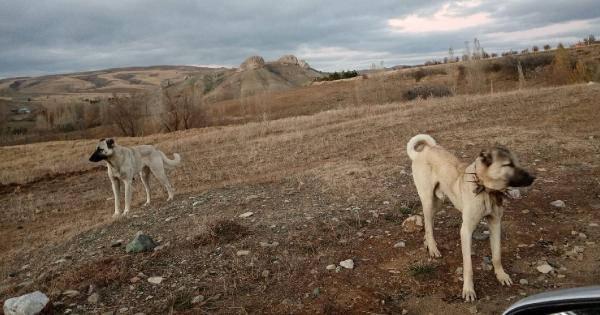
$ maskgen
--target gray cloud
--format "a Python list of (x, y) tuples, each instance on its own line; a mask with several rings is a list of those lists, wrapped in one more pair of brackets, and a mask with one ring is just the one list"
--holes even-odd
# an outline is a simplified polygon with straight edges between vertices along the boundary
[[(2, 1), (0, 8), (0, 77), (53, 73), (136, 65), (177, 64), (238, 66), (248, 55), (259, 54), (269, 60), (288, 53), (296, 54), (318, 69), (327, 70), (362, 68), (374, 62), (384, 61), (387, 66), (404, 63), (414, 64), (439, 55), (440, 59), (451, 45), (459, 52), (466, 40), (478, 37), (485, 48), (490, 51), (522, 48), (547, 41), (574, 40), (597, 30), (600, 25), (600, 3), (593, 0), (563, 1), (484, 1), (469, 5), (467, 1), (407, 1), (387, 0), (372, 2), (356, 0), (333, 0), (325, 2), (314, 0), (281, 1), (273, 0), (220, 1), (98, 0), (79, 1), (71, 0), (27, 1)], [(409, 32), (393, 29), (387, 22), (391, 19), (404, 19), (412, 15), (425, 19), (434, 17), (446, 3), (450, 9), (450, 16), (467, 17), (473, 14), (486, 13), (492, 21), (478, 26), (451, 31)], [(587, 21), (577, 24), (572, 21)]]

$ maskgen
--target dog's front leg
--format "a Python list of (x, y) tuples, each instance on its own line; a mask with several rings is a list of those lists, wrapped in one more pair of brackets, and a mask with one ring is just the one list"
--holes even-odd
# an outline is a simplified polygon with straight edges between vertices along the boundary
[(113, 217), (118, 217), (120, 214), (120, 196), (119, 198), (120, 190), (120, 183), (119, 179), (114, 178), (110, 176), (114, 198), (114, 207), (115, 211), (114, 212)]
[(465, 209), (462, 218), (463, 220), (460, 232), (461, 238), (461, 244), (463, 260), (463, 284), (462, 297), (468, 302), (475, 301), (476, 297), (473, 281), (473, 272), (471, 256), (472, 244), (472, 235), (480, 218), (474, 217), (472, 212)]
[(131, 192), (132, 180), (128, 179), (127, 179), (122, 182), (124, 182), (125, 202), (125, 208), (123, 214), (126, 215), (128, 214), (130, 210), (131, 198)]
[(492, 254), (492, 262), (496, 276), (499, 282), (503, 285), (511, 286), (512, 282), (510, 277), (504, 270), (501, 261), (501, 218), (498, 216), (491, 216), (487, 218), (490, 230), (490, 242)]

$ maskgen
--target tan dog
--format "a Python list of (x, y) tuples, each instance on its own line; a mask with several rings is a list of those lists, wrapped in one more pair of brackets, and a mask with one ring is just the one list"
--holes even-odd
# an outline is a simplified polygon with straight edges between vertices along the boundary
[(123, 215), (127, 215), (130, 210), (131, 196), (131, 186), (135, 175), (139, 174), (145, 189), (147, 198), (145, 205), (150, 204), (150, 193), (149, 188), (150, 172), (164, 185), (168, 193), (168, 201), (173, 199), (174, 193), (173, 188), (169, 182), (165, 173), (165, 166), (169, 168), (177, 166), (181, 159), (178, 153), (174, 153), (174, 160), (169, 160), (163, 152), (150, 145), (143, 145), (131, 147), (125, 147), (116, 144), (113, 139), (101, 139), (99, 142), (95, 151), (89, 159), (90, 161), (95, 162), (106, 160), (107, 163), (108, 175), (111, 181), (114, 195), (115, 207), (114, 217), (120, 216), (120, 203), (119, 199), (120, 183), (124, 183), (125, 205)]
[(480, 220), (486, 216), (489, 225), (492, 262), (497, 279), (504, 285), (511, 285), (512, 281), (509, 276), (504, 270), (501, 263), (501, 219), (504, 211), (501, 204), (503, 192), (509, 187), (521, 187), (531, 185), (535, 178), (518, 166), (518, 162), (513, 154), (504, 147), (495, 147), (487, 151), (482, 151), (475, 161), (469, 165), (461, 163), (455, 156), (436, 144), (435, 140), (431, 136), (422, 134), (411, 138), (407, 145), (407, 152), (412, 162), (413, 177), (423, 208), (425, 228), (425, 243), (431, 257), (442, 257), (433, 236), (433, 216), (447, 196), (455, 207), (462, 212), (462, 225), (460, 230), (463, 261), (463, 274), (464, 278), (462, 296), (467, 301), (474, 301), (476, 297), (473, 282), (473, 273), (471, 257), (471, 247), (472, 234)]

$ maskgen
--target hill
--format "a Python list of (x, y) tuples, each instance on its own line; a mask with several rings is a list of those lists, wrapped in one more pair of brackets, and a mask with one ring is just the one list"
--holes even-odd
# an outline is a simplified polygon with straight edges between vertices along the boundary
[[(600, 235), (596, 212), (600, 207), (596, 178), (600, 177), (598, 106), (600, 87), (596, 84), (538, 88), (474, 96), (468, 95), (376, 105), (365, 104), (283, 119), (181, 131), (138, 138), (116, 138), (122, 144), (152, 143), (168, 153), (180, 152), (184, 163), (170, 174), (178, 195), (169, 203), (159, 185), (152, 185), (153, 205), (141, 208), (144, 199), (140, 184), (135, 183), (133, 215), (113, 222), (110, 184), (104, 168), (86, 161), (96, 142), (91, 140), (59, 141), (0, 148), (1, 183), (0, 208), (4, 218), (0, 223), (0, 300), (37, 289), (49, 295), (59, 313), (68, 308), (81, 313), (120, 311), (155, 313), (234, 313), (344, 313), (348, 311), (378, 313), (424, 313), (466, 314), (473, 306), (482, 314), (497, 313), (520, 297), (551, 289), (594, 284), (600, 275), (597, 265), (600, 249), (595, 241)], [(475, 282), (479, 300), (474, 304), (464, 304), (460, 298), (461, 280), (455, 269), (461, 266), (459, 239), (460, 214), (448, 206), (436, 216), (436, 235), (444, 258), (430, 260), (422, 245), (423, 234), (403, 232), (400, 222), (420, 208), (404, 143), (416, 133), (428, 133), (464, 161), (471, 161), (484, 147), (498, 143), (507, 145), (538, 178), (531, 189), (521, 190), (522, 199), (508, 201), (503, 222), (503, 257), (505, 268), (517, 283), (523, 278), (529, 283), (501, 287), (488, 267), (489, 241), (474, 241)], [(114, 241), (131, 239), (140, 229), (163, 245), (153, 253), (129, 255)], [(355, 263), (354, 270), (326, 270), (326, 266), (351, 258)], [(542, 260), (554, 265), (555, 273), (542, 274), (535, 269)], [(159, 286), (146, 281), (154, 275), (165, 278)], [(559, 210), (549, 204), (559, 198), (567, 205)], [(96, 304), (87, 300), (94, 292), (100, 297)], [(80, 294), (65, 296), (64, 290), (77, 290)], [(247, 210), (254, 213), (250, 218), (238, 217)], [(237, 255), (239, 250), (249, 250), (248, 256)], [(406, 247), (393, 247), (402, 240)]]

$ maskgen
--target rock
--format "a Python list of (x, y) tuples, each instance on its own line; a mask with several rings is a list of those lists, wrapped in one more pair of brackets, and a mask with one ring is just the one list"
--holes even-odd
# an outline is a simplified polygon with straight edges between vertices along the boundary
[(192, 304), (196, 304), (200, 303), (204, 301), (204, 297), (203, 295), (199, 295), (192, 298), (191, 302)]
[(336, 269), (336, 265), (332, 264), (326, 266), (326, 270), (332, 270)]
[(557, 200), (553, 201), (549, 204), (557, 208), (564, 208), (566, 205), (564, 201), (560, 200)]
[(353, 269), (354, 267), (354, 263), (352, 259), (346, 259), (348, 260), (341, 261), (339, 264), (340, 266), (345, 268), (348, 269)]
[(247, 218), (253, 215), (255, 213), (251, 212), (246, 212), (244, 213), (239, 215), (240, 218)]
[(119, 313), (125, 313), (130, 309), (126, 307), (121, 308), (119, 309)]
[(404, 232), (412, 233), (420, 231), (423, 229), (423, 220), (421, 216), (419, 215), (413, 215), (404, 220), (403, 224), (402, 225)]
[(578, 236), (580, 239), (587, 239), (587, 235), (584, 233), (579, 233)]
[(404, 309), (402, 309), (402, 315), (406, 315), (410, 312), (408, 310)]
[(176, 219), (178, 217), (174, 216), (169, 216), (171, 217), (167, 217), (165, 220), (165, 222), (169, 222)]
[(49, 299), (46, 295), (39, 291), (35, 291), (35, 292), (27, 294), (21, 296), (8, 299), (4, 302), (3, 311), (5, 315), (30, 315), (39, 314), (48, 305)]
[(258, 56), (251, 56), (246, 59), (240, 66), (240, 70), (247, 70), (258, 69), (264, 67), (265, 63), (265, 61), (262, 57)]
[(540, 272), (544, 274), (547, 274), (554, 270), (554, 268), (547, 263), (545, 263), (536, 267), (536, 269)]
[(123, 241), (124, 240), (119, 240), (121, 239), (117, 240), (116, 240), (112, 242), (110, 246), (113, 247), (120, 247), (122, 245)]
[(238, 256), (246, 256), (250, 254), (250, 250), (238, 250), (236, 254)]
[(472, 314), (477, 314), (478, 312), (477, 308), (476, 306), (473, 306), (469, 307), (469, 312)]
[(268, 270), (264, 270), (262, 273), (262, 277), (265, 278), (269, 277), (270, 273), (270, 271)]
[(479, 241), (483, 241), (488, 239), (489, 237), (489, 231), (487, 230), (477, 229), (473, 232), (472, 237), (472, 238)]
[(508, 196), (513, 199), (521, 199), (521, 193), (519, 189), (517, 188), (509, 188), (507, 191)]
[(393, 247), (396, 248), (404, 248), (406, 245), (404, 241), (400, 241), (396, 243), (396, 245), (395, 243)]
[(76, 290), (67, 290), (61, 293), (63, 294), (61, 295), (71, 298), (75, 297), (80, 294), (80, 292)]
[(313, 295), (313, 297), (318, 297), (320, 294), (320, 288), (315, 288), (312, 293)]
[(276, 247), (280, 244), (276, 241), (272, 242), (260, 242), (260, 246), (263, 247)]
[(152, 238), (146, 235), (139, 233), (137, 233), (135, 237), (126, 247), (126, 253), (135, 253), (152, 251), (157, 245)]
[(527, 285), (529, 283), (527, 279), (520, 279), (519, 282), (519, 284), (523, 285)]
[(527, 214), (531, 211), (527, 209), (523, 210), (520, 212), (523, 214)]
[(592, 227), (597, 227), (600, 225), (597, 223), (589, 223), (589, 225), (587, 226)]
[(88, 297), (87, 302), (91, 304), (96, 304), (98, 302), (99, 298), (99, 294), (98, 293), (94, 293)]
[(460, 275), (464, 274), (463, 273), (463, 268), (461, 267), (457, 267), (455, 271), (455, 274)]
[(383, 205), (388, 205), (391, 203), (388, 201), (383, 201)]
[(164, 278), (159, 276), (155, 276), (154, 277), (150, 277), (146, 280), (150, 283), (155, 284), (161, 284), (164, 279)]
[(133, 276), (130, 280), (131, 283), (136, 283), (141, 280), (140, 279), (140, 278), (136, 276), (134, 278)]

